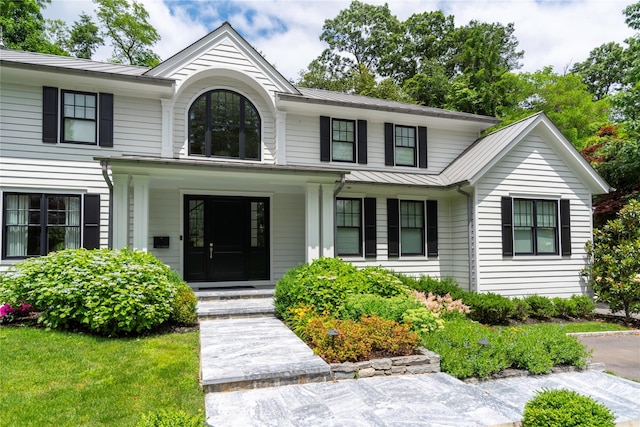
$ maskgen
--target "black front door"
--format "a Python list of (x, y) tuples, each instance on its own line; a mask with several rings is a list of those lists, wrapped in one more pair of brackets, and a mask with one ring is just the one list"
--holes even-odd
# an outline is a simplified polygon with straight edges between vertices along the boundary
[(190, 281), (208, 281), (213, 282), (259, 280), (269, 280), (269, 198), (206, 196), (185, 196), (185, 280)]

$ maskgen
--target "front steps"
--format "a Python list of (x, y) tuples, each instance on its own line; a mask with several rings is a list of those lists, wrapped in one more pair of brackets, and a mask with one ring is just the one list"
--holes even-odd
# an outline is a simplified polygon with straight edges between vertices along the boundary
[(235, 290), (196, 291), (199, 302), (197, 308), (200, 321), (200, 349), (201, 385), (206, 393), (244, 390), (292, 384), (301, 384), (313, 382), (322, 382), (330, 380), (331, 374), (329, 365), (319, 357), (275, 316), (272, 289), (245, 289)]

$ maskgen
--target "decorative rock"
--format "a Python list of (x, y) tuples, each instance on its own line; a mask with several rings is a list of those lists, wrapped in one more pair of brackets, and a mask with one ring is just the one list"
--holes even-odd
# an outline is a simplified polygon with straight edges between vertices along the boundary
[(334, 372), (345, 372), (352, 373), (357, 371), (358, 369), (357, 365), (351, 362), (345, 362), (343, 363), (338, 363), (330, 364), (331, 371)]
[(387, 370), (391, 369), (392, 365), (392, 360), (387, 358), (383, 358), (385, 359), (375, 359), (371, 361), (371, 367), (372, 367), (377, 370)]
[(406, 367), (404, 366), (392, 366), (391, 371), (391, 375), (398, 375), (405, 374), (406, 372)]
[(355, 371), (353, 372), (333, 372), (333, 379), (335, 380), (339, 380), (354, 379), (355, 377)]
[(367, 361), (357, 362), (353, 365), (355, 366), (357, 370), (367, 369), (372, 367), (372, 361)]
[(367, 368), (359, 370), (358, 374), (358, 378), (363, 378), (372, 377), (375, 375), (376, 371), (375, 369), (371, 368)]

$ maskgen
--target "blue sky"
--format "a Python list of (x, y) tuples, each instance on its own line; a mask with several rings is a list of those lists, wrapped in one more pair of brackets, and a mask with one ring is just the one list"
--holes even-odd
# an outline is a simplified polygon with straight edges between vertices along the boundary
[[(287, 78), (296, 79), (299, 72), (326, 47), (318, 40), (325, 19), (333, 18), (351, 2), (342, 0), (249, 0), (245, 1), (191, 0), (141, 0), (150, 15), (150, 21), (158, 30), (162, 38), (154, 49), (165, 60), (227, 21), (275, 66)], [(621, 43), (633, 33), (625, 24), (622, 10), (633, 0), (387, 0), (391, 12), (403, 21), (413, 13), (441, 10), (448, 15), (454, 15), (456, 25), (465, 25), (471, 20), (487, 22), (514, 23), (516, 36), (520, 43), (519, 48), (525, 51), (522, 71), (534, 71), (548, 65), (553, 66), (556, 72), (562, 72), (573, 64), (584, 60), (592, 49), (606, 42), (615, 41)], [(62, 19), (70, 23), (77, 20), (81, 10), (94, 15), (95, 5), (89, 0), (53, 0), (44, 12), (46, 18)], [(111, 50), (105, 47), (96, 54), (94, 59), (107, 60)], [(366, 1), (372, 4), (384, 4), (385, 1)]]

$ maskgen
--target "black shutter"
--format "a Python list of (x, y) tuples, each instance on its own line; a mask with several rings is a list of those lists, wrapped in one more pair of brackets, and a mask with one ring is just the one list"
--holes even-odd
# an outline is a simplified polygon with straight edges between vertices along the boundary
[(84, 197), (84, 214), (83, 247), (87, 249), (94, 249), (99, 248), (100, 235), (100, 195), (96, 194), (86, 194)]
[(418, 127), (418, 148), (419, 164), (419, 168), (427, 168), (427, 127)]
[(330, 151), (331, 153), (331, 125), (330, 118), (325, 116), (320, 116), (320, 160), (324, 162), (329, 162), (331, 158)]
[(54, 87), (49, 87), (43, 86), (43, 111), (42, 134), (42, 142), (55, 143), (57, 142), (58, 128), (58, 88)]
[(570, 211), (570, 201), (567, 199), (561, 199), (560, 202), (561, 235), (561, 248), (563, 256), (568, 256), (572, 254), (571, 247)]
[(395, 164), (394, 159), (394, 125), (391, 123), (385, 123), (384, 126), (385, 151), (385, 165), (389, 166), (393, 166)]
[(364, 230), (365, 252), (365, 257), (376, 257), (376, 198), (364, 198)]
[(357, 120), (357, 131), (358, 139), (357, 143), (358, 159), (358, 163), (363, 164), (367, 164), (367, 120)]
[(399, 199), (387, 199), (387, 216), (388, 252), (388, 257), (398, 257), (399, 255), (400, 228), (399, 219)]
[(433, 200), (428, 200), (426, 203), (426, 226), (427, 248), (427, 257), (438, 257), (438, 222), (437, 201)]
[(502, 233), (502, 250), (503, 256), (513, 256), (513, 232), (512, 197), (502, 197), (501, 202), (501, 211)]
[(113, 94), (104, 93), (100, 93), (99, 96), (99, 146), (106, 147), (113, 147)]

